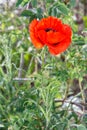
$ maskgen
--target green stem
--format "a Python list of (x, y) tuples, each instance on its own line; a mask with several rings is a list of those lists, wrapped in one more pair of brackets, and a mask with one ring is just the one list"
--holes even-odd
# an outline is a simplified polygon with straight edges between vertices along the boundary
[[(79, 78), (79, 85), (81, 92), (83, 102), (85, 105), (85, 101), (84, 90), (82, 87), (81, 80)], [(84, 110), (84, 105), (83, 107), (83, 112)]]

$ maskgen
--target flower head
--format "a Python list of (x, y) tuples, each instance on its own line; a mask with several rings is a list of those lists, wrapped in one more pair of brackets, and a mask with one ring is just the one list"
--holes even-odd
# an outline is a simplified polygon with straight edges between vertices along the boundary
[(69, 46), (71, 42), (72, 31), (70, 26), (66, 24), (63, 24), (61, 20), (55, 17), (51, 16), (47, 17), (49, 18), (43, 18), (40, 20), (35, 19), (31, 22), (29, 26), (30, 36), (32, 42), (36, 48), (41, 48), (45, 45), (48, 46), (50, 53), (56, 55), (61, 53), (65, 51)]

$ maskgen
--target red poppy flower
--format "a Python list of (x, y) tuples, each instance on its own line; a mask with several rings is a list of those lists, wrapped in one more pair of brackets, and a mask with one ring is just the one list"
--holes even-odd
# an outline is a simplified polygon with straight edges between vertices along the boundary
[(60, 53), (65, 51), (67, 49), (71, 42), (71, 39), (72, 31), (70, 26), (66, 24), (63, 24), (61, 20), (55, 17), (51, 16), (47, 17), (49, 18), (44, 18), (40, 20), (38, 20), (34, 19), (30, 24), (29, 26), (30, 36), (32, 42), (36, 48), (41, 48), (45, 45), (48, 46), (50, 53), (55, 55), (60, 54)]

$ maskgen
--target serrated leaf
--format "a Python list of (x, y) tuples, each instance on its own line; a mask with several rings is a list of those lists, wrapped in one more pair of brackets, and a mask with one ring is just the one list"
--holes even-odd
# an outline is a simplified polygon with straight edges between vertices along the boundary
[(53, 16), (60, 17), (61, 13), (62, 14), (60, 10), (56, 7), (56, 5), (54, 5), (54, 6), (49, 8), (49, 13), (48, 11), (49, 15)]
[(52, 14), (51, 12), (52, 16), (57, 16), (57, 9), (56, 8), (52, 8)]
[(64, 3), (62, 3), (58, 2), (57, 6), (58, 10), (60, 10), (63, 14), (68, 15), (69, 11), (69, 10)]
[(41, 8), (37, 8), (37, 15), (36, 13), (37, 18), (41, 19), (43, 16), (43, 12)]
[(35, 13), (33, 11), (29, 10), (24, 10), (21, 14), (22, 16), (26, 16), (27, 17), (35, 15)]
[(23, 0), (17, 0), (16, 7), (17, 7), (21, 4)]
[(77, 126), (77, 130), (87, 130), (85, 126), (81, 124)]

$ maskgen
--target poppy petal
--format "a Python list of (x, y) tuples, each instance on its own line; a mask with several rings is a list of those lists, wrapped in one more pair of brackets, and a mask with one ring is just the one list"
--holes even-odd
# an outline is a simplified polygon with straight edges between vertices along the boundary
[(43, 30), (38, 31), (38, 34), (37, 34), (41, 42), (42, 41), (45, 45), (47, 43), (46, 36), (46, 32)]
[(65, 35), (71, 37), (72, 34), (72, 30), (70, 26), (65, 24), (63, 24), (63, 28), (61, 28), (60, 32), (61, 30), (64, 34), (65, 32)]
[(62, 21), (59, 19), (55, 17), (50, 16), (49, 18), (50, 20), (50, 27), (57, 31), (59, 31), (59, 29), (60, 29), (62, 25)]
[(46, 30), (47, 28), (51, 28), (57, 31), (61, 28), (62, 24), (62, 21), (59, 19), (55, 17), (49, 16), (48, 18), (44, 18), (40, 20), (37, 26), (37, 30)]
[(71, 42), (71, 38), (68, 38), (58, 44), (54, 46), (49, 46), (49, 50), (51, 54), (56, 55), (61, 53), (65, 51), (69, 46)]
[(49, 49), (50, 53), (55, 55), (59, 54), (67, 49), (68, 47), (71, 43), (72, 30), (70, 26), (66, 24), (64, 24), (61, 22), (63, 21), (58, 18), (51, 16), (47, 17), (49, 18), (42, 18), (41, 20), (37, 21), (36, 19), (32, 21), (29, 27), (30, 33), (30, 37), (32, 42), (36, 48), (41, 48), (45, 45), (47, 45)]
[(48, 45), (47, 43), (48, 47), (50, 42), (50, 44), (54, 44), (62, 41), (63, 39), (64, 41), (65, 35), (63, 33), (50, 31), (48, 32), (47, 33), (47, 41)]
[(29, 27), (30, 33), (30, 37), (32, 42), (36, 48), (42, 48), (44, 45), (37, 36), (36, 31), (36, 26), (37, 26), (39, 22), (38, 22), (36, 19), (32, 21)]

